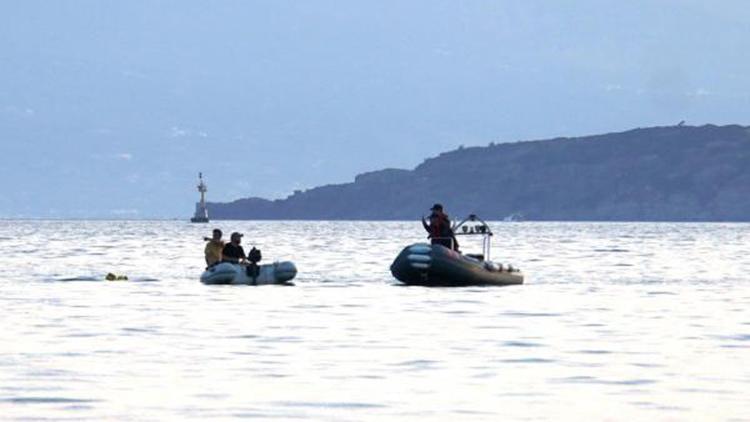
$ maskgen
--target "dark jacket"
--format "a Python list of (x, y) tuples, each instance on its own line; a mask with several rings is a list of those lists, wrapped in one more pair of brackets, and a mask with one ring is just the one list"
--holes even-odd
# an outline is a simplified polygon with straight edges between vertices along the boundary
[(236, 246), (231, 243), (227, 243), (224, 247), (222, 254), (223, 262), (229, 262), (238, 263), (246, 258), (245, 252), (241, 245)]

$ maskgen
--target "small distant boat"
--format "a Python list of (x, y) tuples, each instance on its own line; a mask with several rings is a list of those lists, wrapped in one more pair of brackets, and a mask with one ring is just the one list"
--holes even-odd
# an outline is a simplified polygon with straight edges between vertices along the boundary
[(492, 232), (487, 224), (475, 215), (472, 214), (453, 228), (456, 236), (482, 236), (483, 254), (462, 254), (442, 245), (421, 243), (413, 244), (404, 248), (394, 261), (390, 268), (393, 276), (404, 284), (430, 286), (458, 286), (491, 285), (502, 286), (523, 284), (524, 276), (520, 270), (509, 265), (494, 262), (490, 260)]
[(197, 188), (201, 195), (200, 202), (196, 204), (196, 209), (193, 217), (190, 219), (191, 223), (207, 223), (209, 222), (207, 206), (206, 205), (205, 194), (207, 191), (207, 187), (202, 178), (202, 173), (199, 173), (199, 183)]
[(286, 261), (284, 262), (276, 262), (272, 264), (256, 265), (243, 265), (224, 262), (211, 266), (201, 275), (200, 280), (202, 283), (211, 285), (222, 284), (247, 285), (290, 284), (289, 282), (297, 276), (297, 268), (292, 262)]
[(521, 213), (513, 213), (503, 218), (503, 222), (520, 222), (525, 221), (525, 216)]

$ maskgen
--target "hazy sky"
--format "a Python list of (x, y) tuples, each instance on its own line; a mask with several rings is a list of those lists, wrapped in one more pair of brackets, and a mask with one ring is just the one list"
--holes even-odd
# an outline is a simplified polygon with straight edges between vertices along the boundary
[(193, 0), (31, 1), (0, 1), (0, 173), (6, 189), (0, 197), (0, 217), (186, 217), (193, 211), (197, 171), (206, 173), (210, 200), (229, 200), (247, 196), (284, 197), (295, 189), (352, 180), (356, 173), (389, 167), (413, 168), (425, 158), (461, 145), (590, 134), (685, 121), (692, 124), (750, 123), (750, 10), (747, 0), (708, 1), (670, 0), (482, 1), (478, 0), (204, 1)]

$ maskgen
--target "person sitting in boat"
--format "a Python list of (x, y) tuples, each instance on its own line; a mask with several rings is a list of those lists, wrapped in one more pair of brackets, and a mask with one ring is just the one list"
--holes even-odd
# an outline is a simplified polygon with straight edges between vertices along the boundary
[(243, 234), (237, 232), (233, 232), (230, 237), (230, 243), (225, 245), (222, 251), (222, 262), (229, 262), (237, 264), (242, 263), (246, 261), (246, 256), (244, 250), (241, 245), (241, 239), (243, 236)]
[(422, 222), (423, 226), (428, 233), (428, 238), (430, 238), (433, 245), (438, 244), (454, 250), (458, 252), (458, 243), (451, 226), (451, 222), (448, 215), (443, 210), (443, 206), (437, 202), (431, 209), (431, 213), (429, 217), (429, 222), (422, 216)]
[(223, 232), (218, 228), (213, 230), (212, 234), (212, 238), (204, 238), (207, 242), (205, 248), (204, 253), (207, 266), (209, 267), (218, 263), (222, 261), (222, 251), (225, 245), (225, 243), (222, 239)]

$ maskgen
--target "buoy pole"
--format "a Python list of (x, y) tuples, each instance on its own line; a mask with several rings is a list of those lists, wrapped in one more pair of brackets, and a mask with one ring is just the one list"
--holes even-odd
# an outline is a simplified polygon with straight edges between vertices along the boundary
[(208, 214), (207, 209), (205, 195), (207, 191), (207, 186), (202, 178), (202, 172), (199, 172), (199, 183), (197, 187), (198, 191), (199, 191), (201, 196), (200, 201), (200, 211), (201, 215), (200, 216), (207, 220)]
[(199, 175), (199, 180), (198, 191), (200, 192), (201, 196), (200, 204), (202, 209), (206, 209), (205, 194), (207, 191), (207, 187), (202, 178), (202, 172), (200, 172)]

